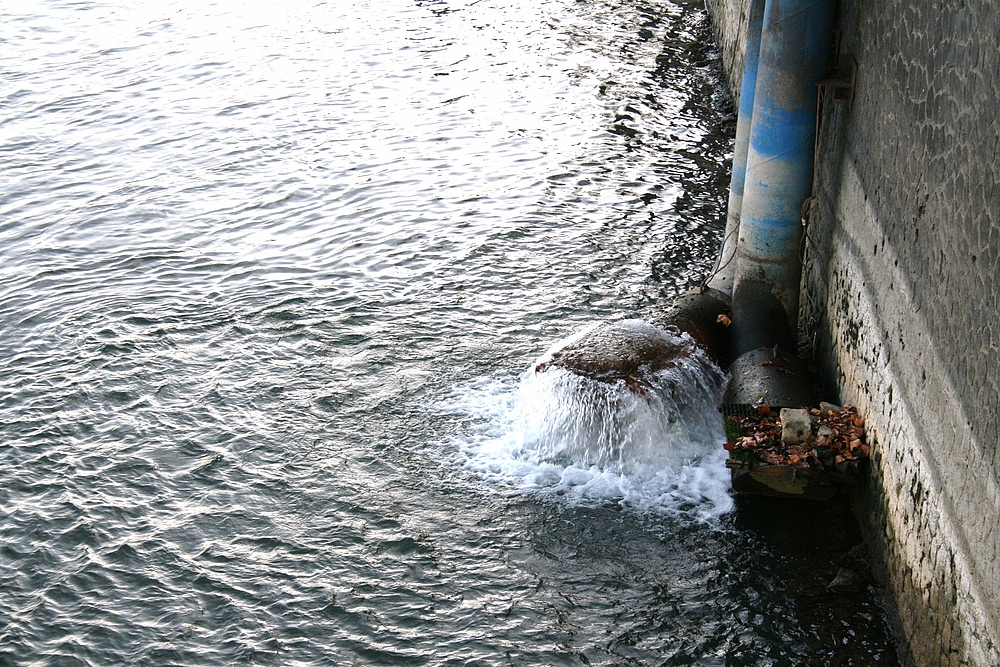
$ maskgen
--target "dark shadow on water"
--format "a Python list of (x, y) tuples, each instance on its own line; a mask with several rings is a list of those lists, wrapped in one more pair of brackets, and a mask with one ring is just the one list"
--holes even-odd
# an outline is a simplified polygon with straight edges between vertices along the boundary
[[(848, 496), (838, 496), (828, 501), (801, 500), (739, 494), (731, 525), (743, 539), (734, 539), (732, 556), (744, 560), (740, 571), (751, 581), (761, 583), (758, 573), (763, 573), (772, 590), (761, 598), (761, 611), (772, 640), (786, 639), (785, 651), (798, 652), (800, 665), (899, 665), (897, 645), (887, 622), (880, 589), (869, 565), (870, 555)], [(755, 664), (744, 661), (750, 654), (745, 654), (731, 664)], [(779, 608), (784, 619), (773, 612)]]
[(737, 508), (733, 517), (738, 530), (753, 532), (774, 551), (784, 555), (794, 556), (814, 554), (827, 554), (832, 558), (846, 553), (862, 543), (862, 534), (846, 496), (839, 496), (828, 501), (802, 500), (743, 494), (737, 494)]

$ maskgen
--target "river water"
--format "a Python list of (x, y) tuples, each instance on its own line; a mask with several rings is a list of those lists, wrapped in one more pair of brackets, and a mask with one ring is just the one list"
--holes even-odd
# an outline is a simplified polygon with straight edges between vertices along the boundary
[[(0, 665), (862, 665), (895, 663), (893, 642), (857, 551), (858, 531), (843, 504), (792, 505), (732, 497), (720, 447), (717, 370), (699, 363), (680, 369), (670, 400), (532, 376), (531, 364), (554, 343), (597, 322), (652, 314), (706, 274), (719, 243), (733, 125), (705, 10), (694, 0), (394, 0), (258, 2), (0, 2)], [(832, 592), (825, 587), (845, 564), (860, 572), (856, 591)]]

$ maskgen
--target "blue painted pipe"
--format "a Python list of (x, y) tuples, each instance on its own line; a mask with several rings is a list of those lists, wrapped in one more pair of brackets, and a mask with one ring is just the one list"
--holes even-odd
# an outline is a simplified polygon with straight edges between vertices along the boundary
[(754, 101), (765, 0), (751, 0), (744, 52), (744, 67), (741, 85), (730, 190), (728, 204), (726, 229), (716, 267), (707, 285), (731, 296), (736, 267), (736, 251), (744, 189), (746, 166)]
[(766, 284), (783, 306), (793, 327), (797, 317), (800, 274), (801, 206), (810, 195), (812, 185), (817, 93), (814, 83), (825, 74), (831, 43), (835, 0), (766, 0), (762, 30), (738, 240), (734, 296), (742, 280)]

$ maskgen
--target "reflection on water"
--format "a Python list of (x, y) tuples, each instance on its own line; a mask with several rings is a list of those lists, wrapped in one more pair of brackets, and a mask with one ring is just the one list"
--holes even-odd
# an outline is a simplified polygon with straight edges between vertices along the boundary
[[(873, 588), (832, 596), (824, 590), (857, 540), (842, 512), (817, 508), (837, 539), (792, 552), (728, 495), (709, 415), (694, 409), (684, 456), (636, 477), (630, 454), (559, 449), (534, 458), (507, 449), (522, 370), (547, 346), (594, 320), (650, 314), (705, 274), (721, 234), (731, 124), (703, 7), (687, 0), (441, 0), (126, 3), (110, 2), (7, 2), (0, 28), (0, 557), (0, 664), (78, 665), (869, 664), (894, 657)], [(649, 435), (657, 410), (633, 422)]]

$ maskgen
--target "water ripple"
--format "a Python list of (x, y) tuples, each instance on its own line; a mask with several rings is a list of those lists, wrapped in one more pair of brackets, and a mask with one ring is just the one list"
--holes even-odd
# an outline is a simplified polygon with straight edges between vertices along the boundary
[[(127, 3), (24, 3), (9, 7), (0, 26), (0, 480), (0, 663), (49, 665), (392, 664), (759, 664), (760, 655), (779, 663), (843, 650), (830, 630), (841, 625), (789, 607), (796, 594), (827, 578), (851, 538), (842, 519), (827, 517), (835, 537), (821, 560), (789, 555), (789, 569), (813, 574), (782, 581), (760, 565), (776, 549), (734, 513), (694, 527), (684, 518), (718, 466), (691, 466), (673, 488), (680, 504), (624, 508), (612, 501), (587, 504), (523, 493), (462, 465), (462, 439), (483, 423), (467, 413), (440, 410), (458, 388), (513, 387), (512, 376), (550, 344), (591, 320), (650, 313), (702, 278), (719, 240), (732, 124), (703, 7), (687, 0), (461, 2), (448, 0)], [(873, 616), (843, 664), (871, 664), (893, 654), (872, 593), (842, 603), (851, 614)]]

